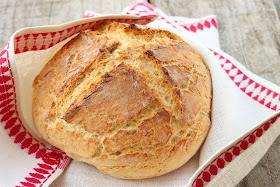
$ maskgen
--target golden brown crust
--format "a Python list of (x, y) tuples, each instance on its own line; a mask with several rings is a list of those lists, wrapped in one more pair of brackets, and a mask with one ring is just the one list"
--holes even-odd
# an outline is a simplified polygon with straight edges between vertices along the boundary
[(162, 69), (164, 73), (164, 79), (169, 82), (172, 86), (177, 87), (186, 87), (190, 77), (190, 72), (186, 71), (183, 69), (182, 69), (176, 65), (166, 65), (168, 66), (163, 66)]
[(33, 82), (33, 119), (35, 126), (44, 139), (66, 152), (72, 158), (92, 164), (102, 171), (112, 176), (131, 179), (148, 178), (161, 175), (180, 167), (195, 154), (203, 142), (210, 128), (211, 86), (210, 74), (197, 52), (176, 35), (166, 31), (147, 28), (141, 28), (133, 24), (129, 25), (114, 22), (95, 26), (92, 31), (83, 32), (62, 47), (46, 65)]
[(117, 123), (125, 122), (130, 119), (134, 119), (135, 117), (141, 110), (155, 101), (155, 97), (145, 84), (143, 78), (137, 75), (137, 73), (132, 69), (128, 67), (123, 63), (117, 66), (110, 72), (104, 74), (100, 83), (99, 86), (93, 85), (94, 89), (89, 89), (87, 93), (82, 95), (73, 103), (72, 107), (67, 110), (63, 118), (66, 122), (80, 124), (84, 126), (84, 128), (96, 133), (105, 132), (109, 130), (106, 126), (110, 126), (111, 123), (106, 124), (108, 120), (113, 120)]
[(110, 137), (106, 137), (103, 141), (104, 150), (108, 153), (114, 153), (128, 147), (137, 146), (143, 148), (152, 146), (157, 144), (162, 143), (166, 144), (170, 138), (172, 134), (172, 129), (171, 131), (170, 123), (171, 117), (167, 111), (163, 109), (159, 109), (155, 116), (144, 121), (135, 128), (130, 130), (118, 130), (114, 135)]

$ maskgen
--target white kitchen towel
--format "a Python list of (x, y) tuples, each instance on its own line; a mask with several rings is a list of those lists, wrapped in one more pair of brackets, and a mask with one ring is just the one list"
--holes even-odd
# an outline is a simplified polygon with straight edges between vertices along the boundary
[[(168, 17), (162, 12), (146, 2), (137, 1), (127, 8), (123, 13), (137, 15), (141, 17), (119, 15), (115, 16), (110, 15), (79, 20), (58, 26), (52, 26), (22, 29), (14, 34), (5, 48), (0, 54), (0, 119), (1, 123), (0, 132), (0, 186), (49, 186), (54, 180), (53, 186), (179, 186), (234, 186), (246, 175), (263, 156), (280, 132), (279, 124), (280, 88), (275, 85), (256, 76), (245, 68), (233, 58), (223, 52), (219, 48), (217, 24), (215, 16), (210, 16), (200, 19), (190, 19), (179, 17)], [(84, 163), (73, 161), (59, 178), (55, 180), (71, 160), (64, 153), (41, 140), (33, 126), (31, 114), (31, 107), (32, 81), (47, 61), (61, 46), (78, 33), (91, 27), (100, 21), (116, 21), (128, 23), (147, 24), (155, 28), (167, 29), (179, 35), (196, 49), (201, 56), (211, 72), (213, 88), (212, 126), (208, 136), (200, 151), (186, 164), (180, 168), (170, 173), (156, 178), (141, 180), (124, 180), (114, 178), (100, 172), (95, 168)], [(160, 15), (158, 19), (151, 23), (156, 15)], [(87, 12), (86, 17), (90, 17), (91, 12)]]

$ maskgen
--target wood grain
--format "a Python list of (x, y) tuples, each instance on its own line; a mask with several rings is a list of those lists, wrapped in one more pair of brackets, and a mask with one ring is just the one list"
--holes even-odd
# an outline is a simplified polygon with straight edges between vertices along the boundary
[[(221, 46), (223, 50), (233, 56), (254, 73), (280, 86), (280, 25), (279, 21), (280, 15), (280, 0), (229, 0), (217, 1), (209, 0), (178, 0), (174, 1), (168, 0), (150, 0), (150, 2), (169, 15), (183, 16), (188, 17), (200, 17), (212, 14), (217, 15)], [(90, 10), (103, 14), (116, 13), (121, 13), (125, 7), (135, 0), (70, 0), (44, 0), (40, 1), (28, 0), (1, 0), (0, 7), (0, 48), (2, 48), (9, 39), (13, 32), (24, 27), (59, 24), (81, 18), (85, 10)], [(259, 163), (237, 186), (240, 187), (275, 186), (280, 186), (280, 164), (279, 160), (280, 150), (279, 148), (280, 136), (272, 146), (264, 157)]]

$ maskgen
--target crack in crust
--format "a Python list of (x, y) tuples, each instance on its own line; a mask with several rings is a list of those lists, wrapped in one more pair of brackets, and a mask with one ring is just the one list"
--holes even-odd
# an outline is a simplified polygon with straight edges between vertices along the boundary
[(138, 144), (142, 147), (152, 146), (156, 144), (162, 143), (166, 144), (169, 140), (172, 134), (172, 131), (170, 125), (171, 115), (164, 109), (162, 108), (157, 111), (157, 113), (155, 116), (144, 121), (134, 129), (128, 130), (120, 130), (116, 132), (113, 136), (105, 138), (102, 143), (104, 146), (104, 150), (109, 153), (113, 153), (121, 150), (126, 147), (133, 146)]
[(180, 167), (194, 155), (204, 140), (210, 127), (211, 87), (211, 80), (209, 72), (198, 54), (178, 36), (167, 31), (151, 29), (147, 27), (140, 27), (134, 24), (106, 23), (94, 27), (92, 31), (87, 31), (80, 34), (65, 45), (45, 66), (33, 83), (33, 121), (38, 131), (46, 140), (64, 151), (72, 158), (92, 164), (102, 171), (113, 176), (123, 178), (147, 178), (161, 175)]
[(86, 131), (92, 131), (97, 133), (101, 130), (106, 131), (112, 127), (112, 123), (107, 123), (108, 119), (114, 120), (117, 123), (124, 122), (131, 119), (134, 119), (141, 110), (147, 106), (153, 103), (156, 99), (152, 92), (148, 89), (143, 80), (135, 71), (129, 68), (123, 63), (116, 67), (110, 72), (104, 75), (99, 85), (94, 85), (85, 93), (81, 95), (73, 105), (69, 109), (63, 117), (63, 119), (70, 123), (75, 123), (84, 125)]

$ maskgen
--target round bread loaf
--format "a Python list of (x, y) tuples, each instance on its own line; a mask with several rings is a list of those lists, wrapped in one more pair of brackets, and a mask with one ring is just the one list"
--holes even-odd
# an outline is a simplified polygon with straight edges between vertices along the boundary
[(171, 171), (183, 165), (196, 153), (206, 137), (211, 125), (210, 118), (211, 96), (211, 79), (209, 71), (196, 51), (178, 36), (167, 31), (145, 28), (132, 24), (123, 24), (114, 22), (101, 24), (89, 31), (82, 32), (62, 47), (48, 62), (33, 82), (33, 119), (36, 129), (46, 141), (64, 151), (74, 159), (92, 164), (101, 171), (115, 177), (130, 179), (137, 179), (155, 177)]

